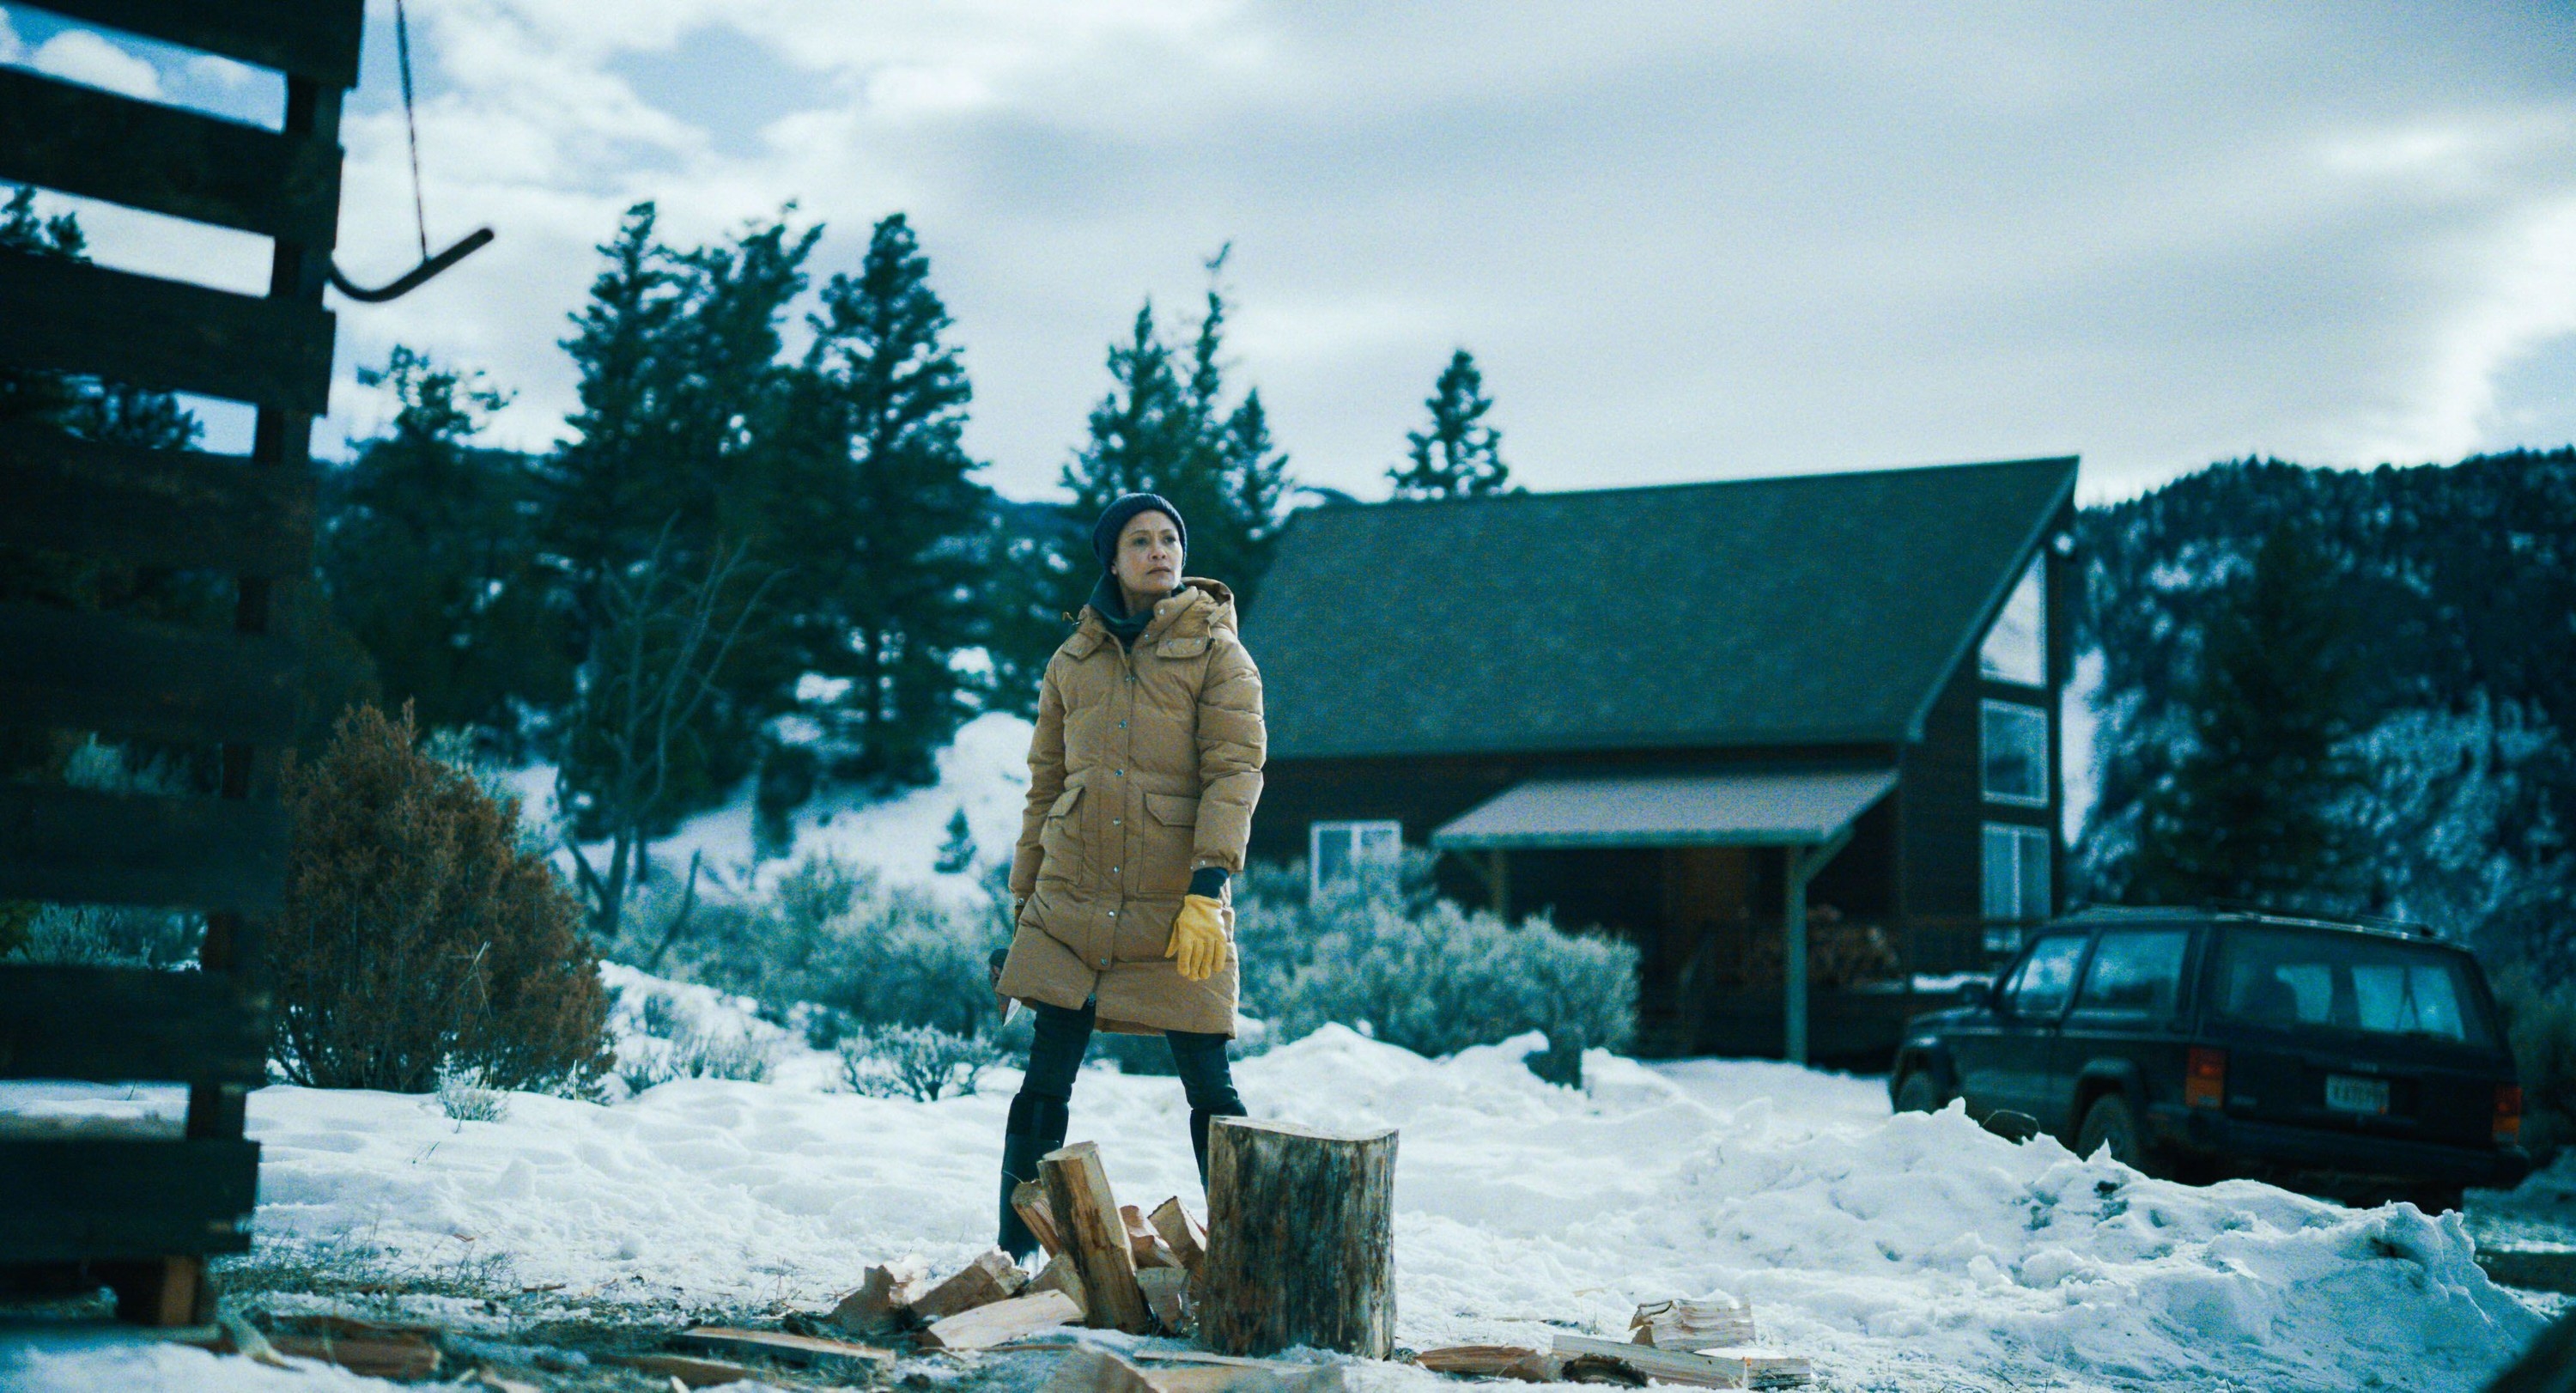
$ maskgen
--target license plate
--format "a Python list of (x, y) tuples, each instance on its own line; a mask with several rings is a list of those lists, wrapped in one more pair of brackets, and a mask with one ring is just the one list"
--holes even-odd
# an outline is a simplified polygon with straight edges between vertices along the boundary
[(2385, 1114), (2388, 1110), (2390, 1084), (2386, 1080), (2337, 1075), (2328, 1075), (2325, 1087), (2325, 1102), (2330, 1109), (2365, 1114)]

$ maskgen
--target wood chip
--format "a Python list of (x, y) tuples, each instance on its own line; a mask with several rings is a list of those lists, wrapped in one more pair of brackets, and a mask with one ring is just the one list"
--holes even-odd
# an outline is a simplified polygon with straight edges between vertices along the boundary
[(1552, 1353), (1561, 1356), (1598, 1358), (1620, 1363), (1651, 1379), (1717, 1388), (1770, 1388), (1794, 1386), (1812, 1381), (1810, 1362), (1803, 1358), (1743, 1353), (1704, 1354), (1662, 1349), (1654, 1346), (1559, 1334), (1554, 1340)]
[(1691, 1351), (1746, 1346), (1755, 1342), (1755, 1327), (1751, 1304), (1721, 1294), (1702, 1300), (1666, 1300), (1639, 1305), (1630, 1322), (1634, 1342), (1669, 1350)]
[(677, 1338), (683, 1343), (720, 1355), (754, 1354), (805, 1367), (843, 1374), (867, 1375), (891, 1370), (896, 1358), (892, 1351), (867, 1345), (776, 1331), (761, 1331), (727, 1327), (694, 1327)]
[(1083, 1319), (1083, 1307), (1061, 1290), (1049, 1290), (977, 1307), (930, 1324), (922, 1338), (926, 1348), (955, 1352), (984, 1349), (1046, 1329), (1065, 1325)]
[(1483, 1378), (1509, 1378), (1544, 1383), (1563, 1381), (1563, 1361), (1550, 1353), (1527, 1347), (1507, 1345), (1469, 1345), (1438, 1348), (1417, 1353), (1414, 1362), (1420, 1367), (1440, 1373)]
[(1148, 1217), (1148, 1221), (1177, 1257), (1184, 1268), (1195, 1273), (1205, 1253), (1206, 1239), (1204, 1226), (1182, 1204), (1177, 1196), (1160, 1204)]
[(1008, 1254), (996, 1246), (977, 1256), (965, 1268), (912, 1297), (908, 1303), (912, 1312), (924, 1320), (936, 1320), (1017, 1295), (1028, 1278)]
[(909, 1264), (869, 1267), (859, 1287), (844, 1295), (831, 1311), (819, 1318), (822, 1324), (862, 1338), (883, 1338), (914, 1323), (909, 1301), (918, 1293), (920, 1273)]
[(538, 1385), (504, 1376), (487, 1367), (475, 1370), (472, 1376), (473, 1386), (486, 1390), (490, 1393), (544, 1393)]

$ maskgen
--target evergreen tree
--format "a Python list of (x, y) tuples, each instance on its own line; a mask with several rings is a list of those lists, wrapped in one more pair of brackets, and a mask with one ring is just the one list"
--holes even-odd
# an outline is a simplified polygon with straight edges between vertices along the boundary
[(981, 569), (974, 542), (986, 525), (988, 491), (971, 477), (980, 466), (964, 449), (962, 434), (972, 393), (960, 351), (943, 339), (952, 322), (929, 281), (929, 263), (902, 213), (877, 224), (858, 275), (835, 275), (822, 291), (822, 312), (809, 318), (816, 338), (789, 391), (768, 508), (765, 559), (785, 573), (779, 606), (789, 612), (798, 671), (840, 680), (835, 698), (806, 708), (826, 732), (830, 772), (845, 778), (918, 783), (931, 779), (931, 759), (972, 708), (955, 656), (978, 641)]
[(961, 804), (953, 813), (946, 826), (946, 838), (937, 854), (933, 869), (942, 874), (962, 873), (971, 867), (980, 854), (964, 809)]
[(1508, 484), (1509, 469), (1499, 455), (1499, 430), (1481, 423), (1493, 404), (1484, 394), (1481, 374), (1468, 350), (1459, 347), (1438, 378), (1433, 393), (1425, 402), (1432, 416), (1428, 430), (1407, 433), (1409, 467), (1388, 470), (1396, 498), (1440, 498), (1489, 495), (1516, 490)]
[(384, 691), (432, 727), (475, 726), (515, 754), (520, 704), (552, 705), (569, 693), (558, 625), (538, 563), (533, 525), (536, 479), (530, 461), (514, 453), (474, 448), (469, 440), (508, 396), (408, 348), (396, 346), (381, 370), (361, 370), (360, 381), (389, 387), (400, 405), (388, 433), (361, 444), (353, 459), (327, 478), (318, 560), (334, 609), (373, 660)]
[(1163, 495), (1185, 514), (1191, 532), (1187, 572), (1222, 581), (1248, 599), (1269, 561), (1289, 483), (1286, 456), (1277, 450), (1257, 388), (1228, 409), (1222, 352), (1228, 305), (1216, 280), (1226, 258), (1222, 250), (1207, 263), (1211, 281), (1185, 366), (1161, 337), (1149, 299), (1138, 313), (1126, 343), (1112, 345), (1107, 359), (1113, 385), (1090, 415), (1087, 441), (1063, 471), (1063, 484), (1074, 496), (1067, 515), (1083, 529), (1080, 554), (1067, 557), (1064, 569), (1087, 587), (1098, 566), (1088, 552), (1088, 525), (1108, 503), (1124, 492), (1147, 491)]
[(2210, 621), (2186, 701), (2191, 742), (2167, 779), (2144, 795), (2131, 898), (2168, 904), (2231, 901), (2323, 911), (2350, 911), (2361, 890), (2361, 864), (2343, 812), (2365, 784), (2345, 745), (2356, 730), (2358, 669), (2350, 640), (2353, 624), (2335, 568), (2313, 539), (2294, 526), (2283, 524), (2264, 537), (2249, 574), (2231, 582)]

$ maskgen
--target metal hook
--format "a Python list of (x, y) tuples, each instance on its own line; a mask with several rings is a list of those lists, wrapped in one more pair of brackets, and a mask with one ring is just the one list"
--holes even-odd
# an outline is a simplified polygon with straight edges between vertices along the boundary
[(400, 297), (440, 274), (494, 239), (494, 232), (487, 227), (475, 231), (440, 253), (423, 261), (413, 269), (383, 287), (372, 290), (360, 287), (349, 281), (334, 262), (329, 271), (329, 283), (344, 296), (365, 303), (381, 303)]

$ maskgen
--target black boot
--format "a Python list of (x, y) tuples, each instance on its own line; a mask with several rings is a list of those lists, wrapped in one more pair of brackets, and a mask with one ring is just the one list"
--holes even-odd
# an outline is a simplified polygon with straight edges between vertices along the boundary
[(1000, 1181), (997, 1245), (1017, 1260), (1026, 1260), (1038, 1247), (1037, 1239), (1020, 1217), (1011, 1201), (1018, 1184), (1037, 1179), (1039, 1159), (1061, 1147), (1070, 1116), (1065, 1102), (1024, 1093), (1013, 1099), (1006, 1130)]

